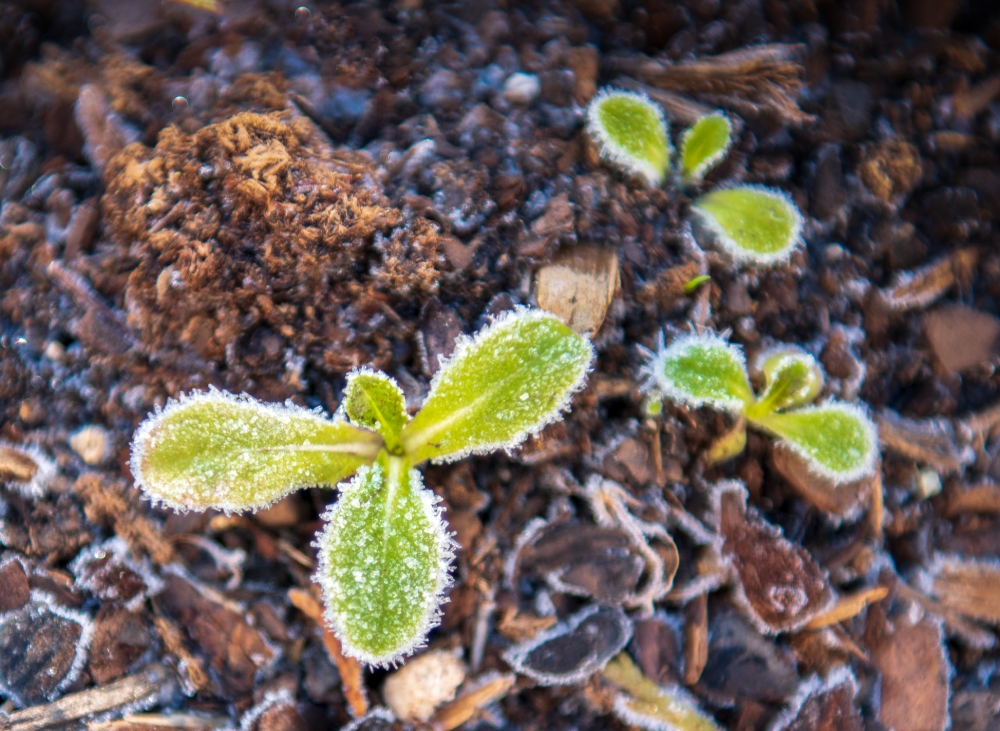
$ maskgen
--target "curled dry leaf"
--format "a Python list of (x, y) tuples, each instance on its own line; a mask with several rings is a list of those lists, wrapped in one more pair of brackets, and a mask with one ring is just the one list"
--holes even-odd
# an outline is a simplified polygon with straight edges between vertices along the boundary
[(979, 254), (977, 249), (971, 247), (957, 250), (949, 257), (941, 259), (911, 272), (903, 272), (897, 275), (891, 286), (881, 292), (885, 303), (890, 310), (901, 312), (926, 307), (942, 296), (957, 282), (963, 281), (978, 262)]
[(622, 650), (632, 637), (633, 624), (620, 608), (591, 606), (582, 610), (568, 620), (526, 642), (508, 649), (502, 656), (513, 669), (532, 678), (539, 684), (544, 686), (573, 684), (583, 680), (604, 667), (608, 661)]
[(817, 474), (799, 453), (784, 443), (775, 443), (771, 451), (771, 464), (792, 486), (800, 496), (838, 522), (842, 520), (853, 521), (859, 517), (872, 492), (873, 482), (879, 478), (879, 467), (870, 475), (851, 482), (837, 485), (831, 479)]
[(1000, 625), (1000, 562), (987, 560), (977, 561), (948, 556), (936, 555), (928, 568), (918, 574), (918, 585), (922, 591), (934, 598), (944, 606), (968, 617), (994, 625)]
[(842, 666), (832, 671), (824, 681), (813, 675), (800, 684), (787, 709), (769, 727), (769, 731), (809, 731), (825, 729), (841, 731), (862, 731), (865, 727), (855, 700), (858, 690), (857, 682), (852, 672), (846, 667)]
[(536, 300), (540, 308), (554, 314), (577, 333), (592, 335), (600, 328), (619, 284), (619, 276), (617, 252), (609, 248), (586, 244), (582, 244), (562, 249), (551, 263), (540, 268), (536, 274)]
[(772, 634), (794, 630), (803, 626), (832, 603), (832, 592), (825, 572), (815, 562), (807, 551), (784, 538), (780, 530), (763, 519), (754, 509), (746, 507), (746, 491), (740, 483), (724, 482), (716, 486), (713, 498), (716, 507), (719, 531), (724, 538), (722, 554), (731, 563), (737, 582), (736, 597), (750, 620), (761, 633)]
[(933, 468), (941, 474), (960, 473), (966, 466), (974, 461), (975, 455), (971, 447), (960, 445), (956, 438), (955, 431), (950, 423), (941, 419), (915, 420), (907, 419), (890, 410), (884, 410), (874, 416), (879, 429), (879, 438), (885, 448), (897, 454)]

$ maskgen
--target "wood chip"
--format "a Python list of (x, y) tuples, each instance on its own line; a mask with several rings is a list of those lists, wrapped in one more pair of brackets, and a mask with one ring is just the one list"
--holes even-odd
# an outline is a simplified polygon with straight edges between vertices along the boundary
[(889, 409), (873, 415), (879, 429), (879, 438), (885, 448), (897, 454), (933, 468), (940, 474), (959, 473), (976, 458), (971, 447), (958, 445), (952, 424), (944, 420), (917, 420), (905, 419)]
[(685, 606), (684, 639), (684, 673), (683, 680), (685, 685), (693, 685), (698, 682), (707, 663), (709, 648), (708, 615), (708, 594), (702, 594), (694, 599)]
[(430, 722), (431, 728), (442, 731), (452, 731), (471, 719), (483, 708), (502, 699), (513, 687), (517, 677), (512, 673), (502, 674), (490, 673), (477, 680), (455, 700), (439, 709)]
[(771, 451), (771, 464), (792, 486), (798, 494), (813, 505), (836, 519), (856, 520), (872, 492), (872, 483), (877, 477), (878, 470), (872, 475), (847, 484), (836, 484), (830, 479), (817, 474), (810, 466), (803, 457), (783, 443), (775, 443)]
[(582, 334), (593, 335), (600, 327), (619, 285), (618, 256), (616, 250), (589, 244), (583, 244), (561, 249), (551, 264), (541, 267), (536, 274), (536, 299), (539, 307), (556, 315), (575, 331)]
[(865, 726), (855, 700), (859, 688), (853, 674), (847, 667), (834, 669), (824, 681), (814, 675), (800, 683), (787, 709), (768, 727), (770, 731), (862, 731)]
[(923, 330), (938, 363), (948, 372), (962, 372), (992, 361), (1000, 352), (1000, 320), (993, 315), (958, 304), (949, 304), (938, 308), (926, 315)]
[(920, 573), (918, 584), (922, 591), (934, 598), (942, 605), (967, 617), (985, 622), (992, 625), (1000, 625), (1000, 563), (993, 561), (979, 561), (936, 555), (928, 568)]
[(971, 486), (963, 485), (950, 485), (946, 491), (946, 500), (945, 517), (950, 519), (965, 514), (975, 513), (990, 514), (1000, 514), (1000, 485), (985, 477), (981, 482)]
[(936, 261), (918, 270), (897, 275), (892, 285), (882, 293), (886, 305), (890, 310), (901, 312), (925, 307), (931, 304), (943, 295), (957, 282), (966, 280), (978, 261), (980, 252), (972, 246), (955, 252), (948, 257)]
[(851, 595), (839, 598), (829, 610), (815, 617), (804, 626), (806, 630), (818, 630), (854, 617), (866, 606), (871, 603), (883, 599), (889, 592), (887, 587), (877, 586)]

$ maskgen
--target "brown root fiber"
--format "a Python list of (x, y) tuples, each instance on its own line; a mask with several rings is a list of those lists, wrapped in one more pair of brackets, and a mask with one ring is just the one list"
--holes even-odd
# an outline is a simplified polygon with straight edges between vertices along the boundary
[(365, 155), (335, 153), (309, 119), (286, 112), (242, 113), (188, 135), (173, 126), (162, 131), (155, 149), (131, 144), (109, 162), (105, 175), (107, 189), (102, 205), (111, 238), (139, 261), (126, 287), (128, 318), (150, 351), (192, 348), (203, 360), (249, 365), (251, 371), (272, 370), (286, 360), (286, 341), (322, 350), (330, 330), (338, 328), (345, 308), (357, 303), (357, 281), (361, 281), (365, 294), (415, 306), (436, 290), (440, 272), (439, 237), (436, 227), (422, 218), (410, 220), (383, 199)]

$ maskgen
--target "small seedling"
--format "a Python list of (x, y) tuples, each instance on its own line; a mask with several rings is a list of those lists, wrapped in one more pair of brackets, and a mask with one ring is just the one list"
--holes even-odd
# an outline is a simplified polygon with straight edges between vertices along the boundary
[(722, 439), (728, 443), (718, 450), (724, 459), (739, 453), (745, 443), (744, 421), (779, 438), (789, 447), (804, 458), (814, 471), (839, 485), (872, 474), (878, 453), (876, 427), (860, 407), (848, 403), (829, 402), (816, 406), (810, 405), (822, 388), (823, 374), (815, 359), (803, 351), (788, 346), (763, 352), (756, 360), (753, 369), (764, 381), (764, 392), (758, 398), (751, 387), (743, 354), (739, 347), (712, 333), (680, 336), (667, 348), (661, 342), (657, 354), (652, 354), (645, 370), (649, 385), (663, 395), (693, 408), (707, 405), (738, 417), (736, 428)]
[(680, 162), (681, 172), (685, 182), (700, 183), (706, 174), (721, 161), (725, 158), (731, 143), (732, 124), (725, 115), (717, 112), (700, 118), (683, 135), (681, 147)]
[(432, 492), (424, 488), (416, 465), (427, 460), (447, 462), (472, 454), (512, 448), (550, 422), (560, 419), (572, 393), (581, 387), (594, 355), (590, 342), (547, 313), (521, 308), (494, 321), (473, 339), (461, 338), (452, 357), (438, 370), (422, 408), (410, 419), (401, 390), (389, 376), (365, 368), (349, 375), (341, 411), (332, 419), (287, 403), (279, 406), (217, 391), (187, 395), (152, 414), (135, 433), (130, 466), (136, 482), (153, 500), (178, 509), (242, 511), (262, 508), (294, 490), (315, 485), (333, 485), (354, 475), (341, 489), (341, 497), (323, 517), (327, 524), (318, 539), (319, 565), (316, 580), (324, 591), (327, 618), (348, 654), (372, 665), (389, 665), (418, 647), (438, 618), (453, 548)]
[(800, 244), (804, 218), (788, 194), (761, 186), (742, 185), (712, 191), (694, 201), (692, 208), (720, 246), (736, 260), (761, 265), (769, 265), (786, 261), (795, 247)]
[(643, 94), (611, 89), (601, 91), (589, 105), (587, 119), (587, 129), (604, 159), (627, 174), (643, 178), (651, 187), (662, 184), (668, 170), (672, 152), (665, 118), (661, 107)]

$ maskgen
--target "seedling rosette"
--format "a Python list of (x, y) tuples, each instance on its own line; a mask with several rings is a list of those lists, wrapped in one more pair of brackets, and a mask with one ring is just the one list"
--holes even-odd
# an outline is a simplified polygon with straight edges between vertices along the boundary
[(319, 567), (315, 579), (323, 589), (327, 618), (348, 654), (377, 667), (392, 664), (421, 645), (438, 618), (454, 546), (437, 506), (438, 499), (424, 484), (415, 466), (427, 460), (443, 462), (517, 446), (529, 434), (558, 419), (584, 381), (594, 356), (592, 344), (549, 314), (536, 310), (520, 309), (499, 318), (471, 339), (464, 337), (433, 379), (428, 397), (411, 420), (401, 390), (390, 377), (366, 368), (349, 374), (342, 407), (333, 418), (292, 405), (267, 404), (215, 390), (187, 395), (150, 415), (135, 433), (130, 466), (137, 485), (153, 500), (178, 509), (256, 510), (304, 486), (340, 486), (340, 499), (323, 515), (326, 525), (318, 539)]
[[(736, 415), (737, 427), (724, 438), (733, 443), (746, 442), (740, 422), (749, 424), (776, 437), (802, 457), (814, 472), (840, 485), (872, 474), (878, 456), (876, 427), (860, 406), (834, 401), (810, 406), (822, 388), (823, 374), (818, 364), (811, 355), (795, 348), (785, 347), (763, 352), (756, 360), (754, 369), (764, 378), (764, 392), (755, 396), (747, 373), (745, 359), (739, 347), (712, 333), (683, 335), (650, 357), (644, 370), (648, 385), (670, 399), (694, 408), (708, 406)], [(726, 458), (742, 450), (741, 443), (738, 449), (720, 449), (719, 454)]]

